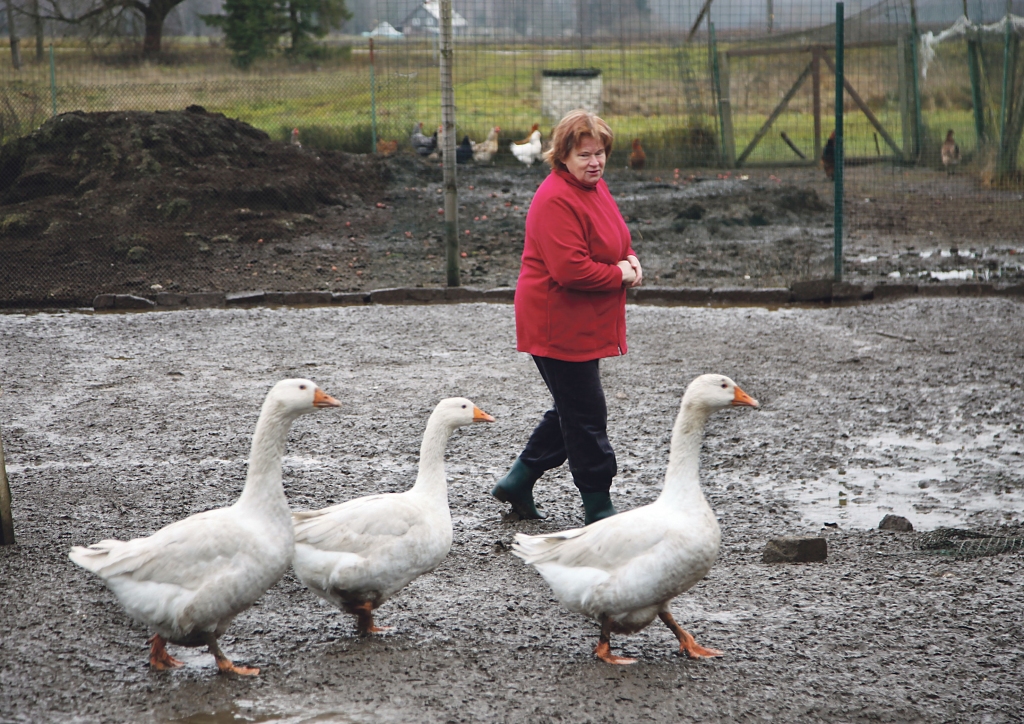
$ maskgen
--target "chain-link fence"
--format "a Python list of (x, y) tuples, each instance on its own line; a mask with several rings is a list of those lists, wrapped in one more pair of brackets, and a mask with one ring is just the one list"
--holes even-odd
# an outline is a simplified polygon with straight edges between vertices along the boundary
[[(617, 180), (625, 213), (661, 272), (648, 278), (664, 284), (774, 284), (831, 273), (829, 138), (834, 126), (836, 40), (833, 2), (732, 0), (454, 0), (457, 136), (481, 143), (497, 128), (499, 141), (487, 167), (506, 171), (512, 184), (524, 173), (508, 144), (527, 139), (535, 123), (545, 139), (562, 112), (581, 105), (601, 113), (618, 135), (608, 169), (633, 169)], [(1024, 0), (887, 0), (845, 3), (845, 270), (854, 280), (925, 283), (959, 280), (1009, 282), (1022, 276), (1019, 253), (1024, 253), (1024, 150), (1020, 142), (1024, 118)], [(418, 122), (427, 138), (440, 122), (438, 2), (388, 0), (350, 1), (349, 35), (329, 37), (319, 57), (299, 61), (279, 53), (242, 72), (217, 36), (164, 36), (162, 52), (139, 59), (130, 43), (83, 37), (81, 29), (51, 25), (40, 56), (27, 52), (17, 71), (8, 53), (0, 61), (0, 134), (5, 142), (32, 133), (51, 116), (72, 112), (161, 111), (195, 106), (252, 124), (283, 146), (294, 136), (302, 148), (396, 157), (391, 163), (433, 168), (410, 146), (410, 133)], [(98, 226), (86, 229), (72, 218), (32, 219), (33, 205), (49, 177), (80, 215), (103, 215), (83, 200), (103, 194), (105, 180), (83, 166), (88, 148), (39, 137), (33, 148), (57, 144), (43, 165), (79, 167), (74, 180), (61, 171), (18, 166), (9, 152), (0, 173), (0, 228), (6, 258), (0, 295), (4, 303), (80, 298), (53, 285), (19, 286), (23, 271), (42, 262), (30, 254), (56, 235), (68, 260), (57, 275), (75, 275), (95, 291), (130, 291), (126, 276), (151, 282), (145, 253), (125, 267), (131, 249), (153, 247), (153, 232), (131, 227), (158, 224), (177, 235), (182, 255), (213, 246), (215, 236), (255, 243), (266, 237), (300, 238), (307, 222), (323, 236), (386, 241), (396, 229), (393, 219), (349, 236), (354, 195), (298, 203), (282, 190), (266, 191), (276, 202), (262, 205), (252, 193), (227, 210), (277, 224), (262, 236), (237, 222), (229, 230), (185, 228), (203, 206), (232, 193), (192, 173), (217, 161), (237, 170), (239, 184), (256, 173), (258, 152), (244, 164), (231, 156), (239, 140), (195, 146), (220, 161), (196, 158), (181, 142), (170, 156), (140, 137), (138, 153), (93, 130), (87, 133), (102, 148), (89, 163), (168, 179), (146, 209), (109, 197), (107, 215), (120, 219), (117, 232)], [(228, 289), (254, 283), (224, 274), (240, 265), (205, 261), (179, 290)], [(705, 254), (738, 257), (728, 272), (703, 270), (698, 259)], [(768, 268), (741, 260), (765, 255), (798, 255), (801, 262)], [(21, 8), (13, 17), (22, 35), (31, 36), (31, 11)], [(80, 247), (106, 243), (107, 254), (86, 259)], [(118, 273), (96, 273), (96, 259), (108, 259)], [(302, 285), (308, 277), (272, 280), (281, 288)], [(275, 157), (277, 174), (289, 175), (288, 159)], [(336, 266), (338, 259), (318, 258), (310, 264)], [(368, 275), (341, 288), (370, 284)], [(322, 206), (349, 210), (332, 216)]]

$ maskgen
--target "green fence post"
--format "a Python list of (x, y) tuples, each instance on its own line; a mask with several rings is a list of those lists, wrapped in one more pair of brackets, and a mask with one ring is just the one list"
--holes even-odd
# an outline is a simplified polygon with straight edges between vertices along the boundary
[(370, 73), (371, 97), (371, 152), (377, 154), (377, 130), (376, 115), (375, 92), (375, 76), (374, 57), (373, 38), (369, 38), (369, 45)]
[(6, 471), (2, 440), (0, 438), (0, 545), (13, 545), (15, 541), (12, 515), (11, 510), (11, 495)]
[(843, 181), (844, 160), (843, 143), (844, 67), (844, 3), (839, 1), (836, 5), (835, 95), (834, 202), (834, 281), (841, 282), (843, 273), (842, 256), (843, 195), (844, 186)]
[(718, 113), (720, 137), (720, 151), (722, 160), (724, 164), (728, 164), (728, 154), (725, 135), (724, 122), (722, 116), (721, 99), (722, 95), (720, 81), (717, 46), (714, 23), (709, 21), (709, 58), (711, 64), (714, 99)]
[(1006, 134), (1006, 129), (1009, 116), (1010, 92), (1011, 84), (1010, 80), (1013, 73), (1013, 66), (1011, 50), (1012, 28), (1010, 9), (1010, 0), (1007, 0), (1007, 13), (1005, 17), (1004, 48), (1004, 61), (1001, 94), (1001, 101), (999, 139), (1000, 154), (999, 166), (1001, 172), (1005, 164)]
[(55, 65), (53, 45), (51, 44), (49, 48), (50, 76), (50, 87), (51, 93), (52, 115), (57, 116), (56, 84), (55, 77)]
[(917, 23), (916, 2), (910, 0), (910, 14), (912, 41), (910, 50), (911, 54), (913, 76), (911, 85), (913, 94), (914, 108), (914, 125), (915, 131), (914, 156), (915, 160), (919, 159), (923, 145), (923, 125), (920, 90), (918, 47), (920, 40)]

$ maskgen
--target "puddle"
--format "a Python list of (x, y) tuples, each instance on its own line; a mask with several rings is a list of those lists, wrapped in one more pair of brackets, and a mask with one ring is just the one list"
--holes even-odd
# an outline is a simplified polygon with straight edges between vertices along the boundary
[[(977, 435), (942, 441), (887, 435), (849, 441), (856, 458), (872, 457), (880, 459), (879, 465), (852, 466), (831, 470), (820, 478), (789, 485), (786, 491), (805, 521), (816, 527), (828, 522), (847, 528), (864, 529), (876, 528), (884, 515), (890, 513), (907, 517), (918, 531), (942, 527), (968, 527), (982, 523), (1008, 523), (1024, 521), (1024, 495), (1020, 483), (1024, 442), (1008, 428), (988, 427)], [(763, 487), (780, 490), (776, 481)], [(996, 482), (998, 473), (1003, 473), (1003, 483)]]
[(248, 723), (260, 724), (270, 722), (277, 724), (388, 724), (407, 721), (395, 712), (380, 708), (374, 711), (365, 711), (361, 705), (349, 703), (331, 706), (318, 701), (300, 700), (293, 697), (285, 697), (273, 702), (257, 703), (251, 700), (239, 699), (228, 709), (209, 712), (201, 712), (187, 717), (166, 720), (167, 724), (225, 724)]

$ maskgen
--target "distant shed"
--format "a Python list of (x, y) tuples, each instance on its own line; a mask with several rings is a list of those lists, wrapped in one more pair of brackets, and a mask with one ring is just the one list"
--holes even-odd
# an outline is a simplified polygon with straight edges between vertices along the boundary
[[(428, 0), (415, 9), (403, 20), (399, 29), (405, 36), (428, 35), (439, 35), (440, 29), (440, 9), (438, 0)], [(453, 9), (452, 14), (452, 28), (455, 35), (466, 34), (469, 25), (465, 18)]]
[(593, 113), (600, 113), (602, 109), (602, 83), (601, 70), (594, 68), (576, 68), (578, 69), (542, 70), (541, 98), (542, 104), (541, 110), (544, 115), (556, 121), (560, 120), (565, 114), (574, 109), (581, 108)]

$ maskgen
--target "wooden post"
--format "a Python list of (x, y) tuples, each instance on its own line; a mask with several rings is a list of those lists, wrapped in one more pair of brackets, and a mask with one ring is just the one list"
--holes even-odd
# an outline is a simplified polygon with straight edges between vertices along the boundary
[(454, 55), (452, 32), (452, 0), (440, 0), (441, 24), (441, 46), (440, 60), (442, 119), (444, 134), (443, 163), (445, 227), (446, 235), (446, 263), (447, 283), (449, 287), (460, 287), (460, 261), (458, 231), (458, 213), (456, 171), (456, 151), (455, 107), (452, 74)]
[(920, 40), (918, 29), (916, 4), (915, 0), (910, 0), (911, 41), (909, 45), (912, 73), (912, 87), (914, 107), (915, 141), (913, 149), (915, 160), (920, 158), (923, 142), (924, 129), (921, 104), (918, 53), (918, 44)]
[(834, 185), (834, 282), (841, 282), (843, 271), (842, 256), (843, 234), (844, 168), (844, 97), (843, 93), (845, 85), (844, 64), (844, 3), (839, 1), (836, 5), (836, 55), (834, 69), (836, 78), (835, 103), (835, 150)]
[(820, 67), (822, 50), (819, 46), (812, 49), (812, 107), (814, 126), (813, 159), (821, 159), (822, 149), (821, 106), (821, 80)]
[(719, 52), (718, 57), (720, 91), (719, 100), (719, 108), (722, 127), (722, 138), (726, 164), (731, 168), (736, 166), (736, 153), (731, 106), (730, 83), (730, 63), (727, 53)]
[(904, 161), (911, 161), (914, 157), (915, 138), (916, 134), (912, 80), (913, 70), (910, 60), (910, 51), (907, 47), (914, 45), (907, 35), (899, 35), (897, 42), (897, 68), (899, 103), (902, 134), (902, 156)]
[(6, 470), (2, 439), (0, 437), (0, 545), (11, 545), (15, 544), (13, 521), (11, 510), (11, 495)]

